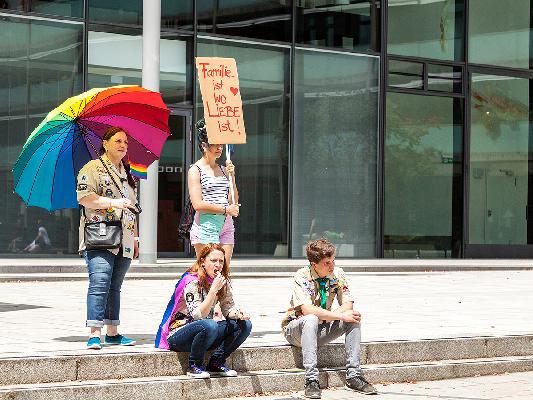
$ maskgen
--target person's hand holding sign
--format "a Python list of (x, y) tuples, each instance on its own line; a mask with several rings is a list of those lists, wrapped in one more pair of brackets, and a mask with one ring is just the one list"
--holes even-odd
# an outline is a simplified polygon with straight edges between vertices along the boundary
[(228, 206), (227, 205), (226, 212), (227, 214), (233, 217), (238, 217), (239, 213), (239, 208), (240, 208), (238, 204), (232, 204)]
[(227, 159), (229, 160), (226, 160), (226, 170), (228, 173), (229, 174), (234, 176), (235, 174), (235, 167), (231, 160)]
[[(227, 158), (226, 163), (226, 171), (229, 175), (230, 181), (235, 190), (236, 190), (235, 185), (235, 167), (231, 160)], [(227, 214), (233, 217), (237, 217), (239, 214), (239, 210), (240, 204), (230, 204), (227, 208)]]

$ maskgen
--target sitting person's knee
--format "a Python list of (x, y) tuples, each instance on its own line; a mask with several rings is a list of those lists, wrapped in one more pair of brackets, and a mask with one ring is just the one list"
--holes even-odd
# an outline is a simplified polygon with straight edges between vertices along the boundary
[(203, 319), (199, 321), (201, 321), (201, 324), (204, 330), (211, 332), (215, 332), (218, 330), (218, 326), (217, 322), (211, 319)]
[(240, 320), (239, 323), (243, 332), (247, 332), (248, 336), (249, 335), (252, 329), (252, 322), (249, 320)]
[(348, 329), (359, 328), (361, 324), (360, 322), (343, 322), (345, 329)]

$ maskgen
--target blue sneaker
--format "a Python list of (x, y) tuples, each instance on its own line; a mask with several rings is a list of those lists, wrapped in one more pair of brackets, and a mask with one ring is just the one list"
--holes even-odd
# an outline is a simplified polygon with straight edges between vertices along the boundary
[(87, 349), (93, 349), (100, 350), (102, 347), (100, 337), (91, 337), (87, 342)]
[(210, 373), (206, 372), (203, 368), (198, 366), (194, 364), (190, 365), (187, 371), (187, 376), (197, 379), (205, 379), (210, 378)]
[(119, 334), (120, 335), (111, 336), (105, 335), (105, 344), (108, 345), (117, 345), (128, 346), (132, 346), (136, 344), (136, 341)]

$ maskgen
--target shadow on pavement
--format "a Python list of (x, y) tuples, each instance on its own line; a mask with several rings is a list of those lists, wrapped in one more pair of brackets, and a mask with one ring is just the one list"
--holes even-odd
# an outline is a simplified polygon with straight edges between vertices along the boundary
[(5, 312), (18, 311), (31, 309), (44, 308), (49, 308), (51, 307), (44, 306), (32, 305), (28, 304), (24, 304), (8, 303), (0, 302), (0, 312)]
[(271, 331), (254, 331), (252, 330), (251, 334), (248, 336), (251, 338), (261, 338), (265, 336), (265, 335), (278, 334), (278, 335), (281, 334), (281, 327), (279, 330)]
[[(151, 344), (153, 345), (155, 341), (155, 335), (151, 334), (133, 334), (131, 335), (126, 332), (121, 334), (123, 334), (129, 338), (134, 339), (137, 343), (137, 345)], [(72, 336), (58, 337), (53, 339), (54, 341), (65, 342), (86, 342), (88, 335), (82, 336)], [(103, 336), (102, 339), (103, 341)]]

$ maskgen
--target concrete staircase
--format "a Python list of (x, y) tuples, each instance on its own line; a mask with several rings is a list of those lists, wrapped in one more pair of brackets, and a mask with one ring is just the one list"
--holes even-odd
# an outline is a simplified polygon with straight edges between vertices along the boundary
[[(202, 400), (257, 393), (302, 390), (304, 382), (300, 350), (289, 346), (266, 347), (239, 348), (226, 363), (240, 372), (237, 378), (212, 378), (208, 380), (193, 380), (184, 375), (187, 362), (187, 355), (153, 350), (145, 352), (108, 352), (45, 356), (0, 358), (0, 400), (103, 399), (141, 399), (145, 400), (178, 399)], [(432, 380), (533, 370), (533, 335), (523, 336), (487, 337), (381, 342), (366, 343), (362, 345), (362, 363), (366, 378), (372, 382), (387, 382)], [(321, 368), (320, 385), (332, 387), (343, 385), (344, 369), (344, 346), (340, 344), (331, 344), (321, 349), (319, 364)]]
[[(533, 263), (529, 260), (502, 260), (436, 259), (403, 260), (385, 259), (336, 259), (336, 265), (342, 267), (346, 273), (381, 274), (446, 272), (459, 271), (520, 271), (533, 269)], [(28, 259), (0, 259), (0, 282), (37, 281), (64, 281), (87, 280), (86, 266), (80, 258), (48, 259)], [(289, 259), (235, 258), (231, 264), (233, 278), (282, 277), (290, 277), (307, 262), (302, 259)], [(193, 264), (194, 259), (175, 259), (171, 260), (161, 260), (156, 264), (140, 264), (134, 261), (125, 279), (159, 280), (164, 279), (174, 280)]]

